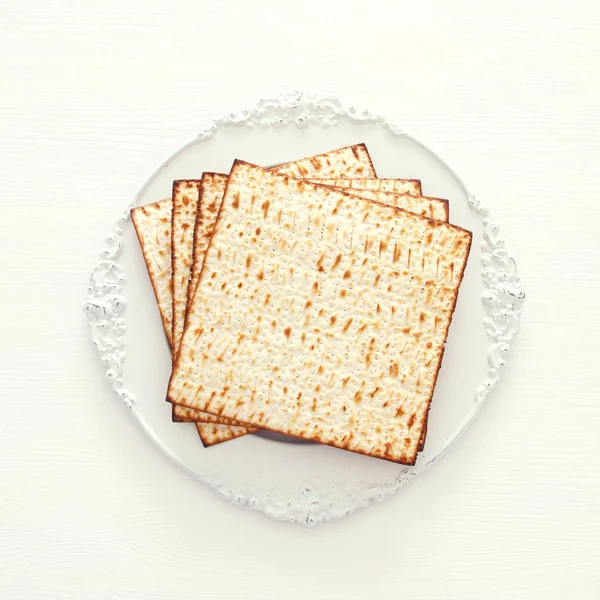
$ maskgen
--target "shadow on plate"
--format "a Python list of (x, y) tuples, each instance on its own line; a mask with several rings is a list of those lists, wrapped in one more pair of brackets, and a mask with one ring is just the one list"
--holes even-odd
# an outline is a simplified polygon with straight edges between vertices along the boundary
[(303, 445), (314, 444), (314, 442), (291, 436), (275, 432), (267, 431), (259, 431), (253, 434), (267, 440), (281, 443)]

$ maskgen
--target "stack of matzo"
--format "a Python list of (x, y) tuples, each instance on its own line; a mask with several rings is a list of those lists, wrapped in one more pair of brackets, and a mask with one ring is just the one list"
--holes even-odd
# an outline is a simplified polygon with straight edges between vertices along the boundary
[(422, 195), (421, 182), (413, 179), (378, 179), (365, 146), (356, 145), (269, 169), (236, 160), (230, 174), (204, 173), (200, 179), (174, 182), (172, 198), (132, 210), (132, 216), (151, 278), (167, 337), (171, 344), (174, 365), (167, 398), (173, 405), (173, 421), (193, 421), (206, 447), (262, 428), (405, 464), (413, 464), (423, 446), (429, 408), (455, 303), (471, 244), (471, 233), (448, 223), (448, 201)]

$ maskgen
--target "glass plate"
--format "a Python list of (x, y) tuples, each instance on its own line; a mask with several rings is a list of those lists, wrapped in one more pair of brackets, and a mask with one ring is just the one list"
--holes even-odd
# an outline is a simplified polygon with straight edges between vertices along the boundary
[(260, 101), (255, 108), (223, 117), (161, 165), (139, 192), (132, 206), (148, 204), (170, 196), (173, 179), (197, 178), (205, 171), (227, 172), (236, 157), (261, 165), (277, 164), (359, 142), (366, 143), (379, 177), (421, 178), (425, 195), (447, 198), (450, 202), (450, 221), (474, 232), (473, 245), (454, 316), (432, 404), (425, 448), (412, 468), (328, 447), (264, 433), (251, 435), (204, 449), (193, 424), (173, 423), (165, 394), (170, 374), (170, 354), (152, 290), (127, 208), (108, 235), (101, 261), (93, 271), (86, 308), (92, 337), (113, 387), (151, 438), (173, 461), (233, 503), (261, 511), (273, 518), (310, 525), (344, 517), (396, 492), (445, 452), (474, 419), (481, 404), (498, 381), (518, 325), (524, 294), (518, 280), (515, 263), (498, 235), (498, 226), (447, 164), (414, 138), (369, 111), (359, 111), (331, 97), (297, 93)]

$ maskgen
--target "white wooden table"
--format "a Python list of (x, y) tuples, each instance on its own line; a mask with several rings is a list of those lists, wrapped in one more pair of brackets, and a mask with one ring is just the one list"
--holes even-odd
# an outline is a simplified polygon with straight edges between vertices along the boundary
[[(149, 0), (4, 0), (0, 5), (0, 204), (2, 223), (0, 418), (0, 599), (66, 599), (345, 598), (597, 600), (600, 596), (600, 324), (597, 307), (600, 296), (600, 8), (592, 0), (485, 3), (475, 0), (420, 3), (308, 2), (292, 5), (269, 0), (235, 4)], [(443, 154), (494, 212), (519, 266), (528, 297), (522, 327), (506, 379), (457, 448), (400, 495), (348, 520), (311, 530), (281, 524), (225, 503), (164, 459), (109, 391), (90, 343), (82, 310), (88, 276), (108, 226), (160, 161), (223, 111), (250, 105), (263, 95), (296, 89), (328, 92), (385, 114)]]

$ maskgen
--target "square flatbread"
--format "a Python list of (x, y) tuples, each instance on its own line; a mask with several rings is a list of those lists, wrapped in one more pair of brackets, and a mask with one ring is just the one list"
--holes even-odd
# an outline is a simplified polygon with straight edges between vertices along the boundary
[(130, 212), (135, 229), (158, 306), (163, 326), (169, 344), (172, 348), (172, 304), (170, 300), (172, 296), (171, 283), (171, 217), (172, 203), (170, 198), (151, 204), (134, 208)]
[(228, 175), (217, 173), (209, 173), (205, 172), (202, 176), (200, 190), (200, 197), (193, 234), (188, 242), (192, 252), (192, 261), (190, 281), (187, 301), (189, 305), (201, 271), (204, 256), (210, 240), (226, 186)]
[(365, 145), (361, 143), (305, 158), (273, 167), (273, 170), (279, 173), (301, 178), (373, 178), (377, 177), (371, 158)]
[[(171, 319), (172, 310), (171, 271), (168, 267), (171, 237), (170, 228), (172, 203), (170, 198), (153, 204), (135, 208), (131, 212), (134, 224), (143, 252), (147, 267), (157, 300), (166, 335), (170, 344), (172, 332)], [(189, 291), (193, 290), (199, 274), (207, 242), (210, 238), (225, 187), (227, 176), (219, 174), (203, 174), (203, 188), (205, 212), (202, 220), (199, 209), (196, 216), (200, 227), (196, 224), (194, 242), (194, 268)], [(377, 179), (342, 179), (314, 180), (320, 183), (351, 187), (355, 189), (406, 191), (417, 192), (421, 190), (419, 180)], [(174, 407), (173, 419), (177, 421), (187, 421), (191, 420), (219, 424), (239, 424), (233, 421), (182, 407)], [(196, 180), (176, 182), (190, 188), (193, 195)], [(227, 434), (219, 435), (219, 441), (223, 441)], [(209, 445), (211, 436), (204, 436)], [(181, 246), (185, 247), (185, 235)]]
[(192, 240), (197, 211), (201, 180), (179, 180), (173, 182), (172, 196), (171, 229), (172, 285), (172, 356), (176, 357), (184, 324), (192, 258), (192, 247), (188, 240)]
[[(448, 204), (447, 200), (386, 191), (392, 189), (417, 191), (412, 180), (383, 180), (385, 184), (377, 185), (378, 179), (333, 179), (329, 180), (311, 180), (317, 183), (335, 184), (344, 187), (345, 182), (351, 182), (349, 192), (364, 198), (397, 207), (441, 220), (448, 221)], [(192, 279), (189, 287), (188, 306), (191, 301), (203, 263), (206, 250), (213, 232), (227, 182), (227, 176), (213, 173), (205, 173), (202, 178), (200, 198), (193, 245), (193, 258)], [(217, 422), (215, 417), (204, 412), (186, 410), (186, 418), (199, 422)], [(182, 407), (173, 406), (173, 417), (183, 418)], [(229, 424), (241, 427), (241, 423), (231, 420)], [(219, 418), (219, 423), (224, 424), (223, 418)], [(420, 449), (425, 441), (423, 436)]]
[(380, 178), (336, 178), (328, 179), (322, 178), (318, 179), (312, 178), (312, 182), (337, 187), (359, 189), (363, 190), (384, 191), (417, 195), (422, 195), (422, 190), (421, 181), (417, 179), (402, 179)]
[(365, 190), (349, 188), (344, 188), (340, 186), (335, 186), (335, 189), (340, 189), (348, 193), (362, 198), (402, 209), (426, 217), (437, 220), (448, 221), (449, 215), (449, 205), (448, 201), (444, 199), (431, 197), (386, 191), (365, 189)]
[(471, 234), (461, 228), (279, 174), (238, 160), (232, 169), (215, 230), (208, 249), (169, 386), (168, 397), (174, 403), (260, 427), (405, 464), (414, 464), (441, 360), (451, 318), (471, 244)]

